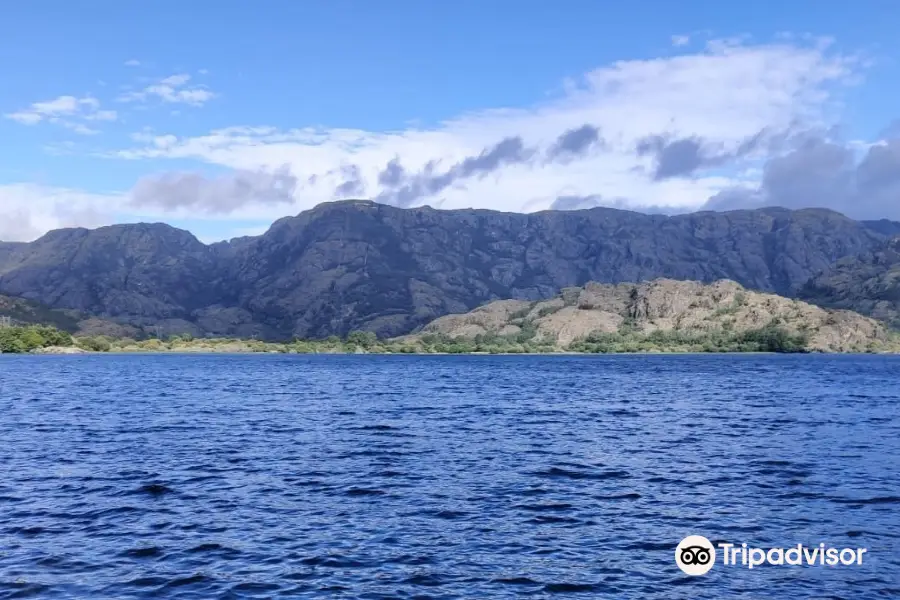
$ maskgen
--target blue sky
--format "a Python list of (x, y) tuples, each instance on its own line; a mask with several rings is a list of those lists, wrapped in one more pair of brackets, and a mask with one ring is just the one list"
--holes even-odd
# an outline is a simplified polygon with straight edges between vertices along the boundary
[[(155, 219), (190, 228), (206, 241), (261, 231), (271, 220), (341, 197), (367, 197), (404, 206), (479, 207), (526, 211), (558, 207), (557, 198), (580, 198), (578, 206), (603, 204), (640, 209), (698, 209), (720, 193), (739, 188), (756, 200), (783, 197), (765, 187), (766, 162), (795, 150), (799, 133), (817, 131), (822, 141), (849, 149), (859, 161), (899, 114), (900, 38), (895, 34), (896, 6), (891, 2), (654, 2), (420, 1), (158, 1), (153, 3), (33, 0), (6, 4), (0, 31), (0, 224), (1, 239), (31, 239), (53, 227)], [(578, 151), (552, 158), (551, 148), (567, 133), (585, 125), (598, 132)], [(693, 152), (689, 170), (660, 178), (659, 164), (680, 149)], [(379, 178), (394, 159), (403, 177), (386, 186)], [(512, 154), (491, 153), (503, 140), (520, 139)], [(745, 143), (765, 131), (766, 144)], [(650, 138), (666, 142), (640, 146)]]

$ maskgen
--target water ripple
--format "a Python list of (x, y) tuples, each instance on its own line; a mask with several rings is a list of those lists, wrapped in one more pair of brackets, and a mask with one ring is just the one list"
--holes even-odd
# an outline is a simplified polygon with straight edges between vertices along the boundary
[[(0, 356), (0, 598), (533, 598), (816, 597), (873, 599), (900, 595), (900, 477), (900, 360), (892, 357), (810, 356), (432, 357), (353, 356)], [(683, 536), (696, 533), (717, 541), (762, 546), (824, 543), (868, 548), (867, 563), (858, 567), (735, 568), (717, 566), (704, 578), (685, 577), (674, 565), (674, 547)]]

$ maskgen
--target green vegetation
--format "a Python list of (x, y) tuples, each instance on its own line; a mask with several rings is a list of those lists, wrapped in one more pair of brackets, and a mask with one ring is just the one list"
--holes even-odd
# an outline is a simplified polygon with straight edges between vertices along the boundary
[(559, 306), (544, 306), (539, 310), (537, 314), (537, 318), (542, 318), (554, 314), (563, 308)]
[(737, 313), (740, 308), (746, 304), (746, 294), (743, 292), (738, 292), (729, 306), (721, 307), (717, 308), (713, 313), (711, 317), (716, 318), (727, 315), (733, 315)]
[(75, 339), (76, 346), (81, 349), (94, 352), (109, 352), (113, 346), (113, 341), (105, 336), (92, 336), (90, 337), (81, 337)]
[(74, 343), (71, 335), (52, 326), (38, 325), (0, 327), (0, 353), (23, 353), (53, 346), (70, 346)]
[(513, 321), (524, 319), (531, 311), (536, 303), (531, 301), (527, 306), (516, 311), (510, 314), (509, 319)]
[(706, 333), (675, 331), (655, 331), (648, 333), (637, 332), (632, 329), (624, 327), (615, 333), (594, 333), (581, 340), (575, 342), (569, 347), (570, 351), (589, 353), (656, 352), (773, 352), (786, 353), (807, 352), (808, 337), (804, 334), (793, 334), (773, 323), (762, 328), (740, 332), (722, 330)]
[(352, 332), (343, 339), (334, 336), (319, 340), (297, 340), (282, 343), (226, 338), (193, 338), (189, 335), (173, 336), (165, 340), (156, 339), (136, 340), (128, 338), (115, 339), (104, 336), (73, 337), (52, 327), (35, 326), (0, 329), (0, 351), (7, 353), (20, 353), (53, 346), (71, 347), (91, 352), (225, 352), (258, 353), (325, 354), (354, 353), (406, 354), (437, 353), (457, 354), (472, 353), (489, 353), (493, 354), (551, 352), (559, 351), (551, 342), (534, 342), (536, 331), (532, 323), (525, 323), (519, 333), (507, 336), (491, 335), (478, 336), (474, 339), (459, 339), (437, 334), (427, 334), (415, 339), (381, 340), (372, 332)]
[(114, 339), (103, 336), (76, 337), (50, 326), (32, 326), (0, 328), (0, 353), (25, 353), (53, 346), (70, 347), (92, 352), (210, 352), (320, 354), (359, 353), (400, 354), (514, 354), (571, 352), (582, 353), (699, 352), (773, 352), (784, 353), (807, 352), (808, 335), (804, 332), (793, 334), (773, 322), (762, 328), (740, 332), (724, 329), (711, 332), (663, 331), (641, 332), (627, 319), (616, 333), (595, 332), (573, 343), (565, 350), (538, 337), (534, 323), (522, 321), (520, 332), (511, 335), (484, 334), (469, 338), (459, 338), (433, 333), (401, 339), (381, 340), (372, 332), (353, 332), (342, 339), (335, 336), (320, 340), (297, 340), (281, 343), (223, 338), (193, 338), (189, 335), (173, 336), (166, 340), (150, 339), (137, 341), (129, 338)]
[(22, 325), (28, 325), (37, 324), (48, 325), (61, 330), (71, 332), (76, 331), (78, 319), (62, 310), (51, 309), (36, 302), (23, 299), (0, 295), (0, 315), (11, 318), (12, 321)]

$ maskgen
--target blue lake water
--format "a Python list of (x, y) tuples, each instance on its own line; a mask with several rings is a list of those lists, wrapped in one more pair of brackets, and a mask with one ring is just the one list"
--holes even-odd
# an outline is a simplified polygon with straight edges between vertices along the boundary
[[(867, 356), (613, 356), (609, 357), (377, 356), (108, 356), (0, 356), (0, 598), (593, 598), (770, 597), (887, 598), (900, 593), (900, 358)], [(824, 544), (868, 549), (862, 566), (716, 566), (705, 576), (687, 577), (674, 564), (675, 545), (688, 534), (759, 547)]]

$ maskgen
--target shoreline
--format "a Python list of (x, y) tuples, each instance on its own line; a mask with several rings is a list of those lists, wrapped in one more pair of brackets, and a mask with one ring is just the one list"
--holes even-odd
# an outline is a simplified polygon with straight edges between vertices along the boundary
[(794, 352), (740, 351), (716, 351), (710, 352), (689, 350), (629, 351), (607, 352), (582, 352), (562, 350), (551, 352), (393, 352), (347, 351), (303, 352), (271, 350), (258, 351), (252, 350), (242, 350), (188, 349), (184, 348), (170, 349), (116, 349), (108, 351), (95, 351), (74, 347), (68, 348), (46, 348), (25, 353), (5, 353), (11, 355), (50, 356), (113, 355), (117, 356), (136, 355), (180, 355), (184, 356), (197, 355), (232, 355), (236, 356), (253, 355), (308, 356), (494, 356), (631, 356), (744, 355), (813, 355), (832, 356), (847, 355), (900, 356), (900, 352), (880, 351), (858, 351), (838, 352), (816, 351)]

